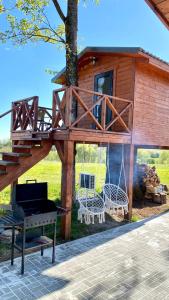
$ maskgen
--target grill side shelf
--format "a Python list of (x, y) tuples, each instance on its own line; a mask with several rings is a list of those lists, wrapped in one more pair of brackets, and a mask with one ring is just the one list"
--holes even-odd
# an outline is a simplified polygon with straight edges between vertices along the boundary
[(0, 218), (0, 225), (3, 225), (4, 227), (19, 226), (24, 224), (23, 221), (24, 220), (18, 219), (15, 217), (9, 214), (9, 215), (4, 216)]

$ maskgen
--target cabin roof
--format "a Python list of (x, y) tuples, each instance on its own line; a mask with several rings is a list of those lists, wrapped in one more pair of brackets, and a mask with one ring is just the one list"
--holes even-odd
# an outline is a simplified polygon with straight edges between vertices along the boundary
[[(113, 55), (117, 55), (129, 57), (142, 58), (146, 60), (146, 62), (147, 62), (164, 71), (169, 73), (169, 62), (167, 62), (156, 56), (150, 53), (139, 47), (87, 47), (79, 53), (78, 58), (78, 64), (82, 63), (82, 59), (89, 57), (89, 58), (93, 58), (96, 56), (104, 55), (108, 54)], [(52, 82), (54, 83), (63, 84), (63, 80), (64, 82), (66, 68), (64, 68), (59, 72), (52, 78)]]
[(169, 30), (169, 0), (145, 0), (146, 2), (154, 12), (160, 19), (165, 25)]

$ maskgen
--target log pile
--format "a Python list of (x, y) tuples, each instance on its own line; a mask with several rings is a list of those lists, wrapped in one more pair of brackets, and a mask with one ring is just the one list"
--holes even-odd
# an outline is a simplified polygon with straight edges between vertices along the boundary
[(144, 198), (149, 199), (156, 203), (163, 204), (165, 204), (167, 200), (167, 193), (168, 189), (166, 185), (160, 184), (160, 179), (156, 171), (156, 170), (155, 166), (151, 167), (145, 164), (140, 165), (138, 163), (137, 166), (135, 175), (135, 183), (137, 187), (137, 191), (139, 189), (141, 193)]

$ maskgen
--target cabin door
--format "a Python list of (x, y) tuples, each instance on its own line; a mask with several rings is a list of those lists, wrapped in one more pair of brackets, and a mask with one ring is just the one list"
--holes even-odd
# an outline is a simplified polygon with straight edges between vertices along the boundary
[[(95, 91), (100, 93), (109, 95), (113, 96), (113, 71), (107, 71), (109, 72), (102, 73), (95, 76), (94, 81), (94, 89)], [(101, 120), (101, 105), (99, 104), (95, 106), (94, 111), (94, 115), (96, 119), (97, 119), (100, 124)], [(106, 117), (106, 124), (107, 124), (111, 121), (112, 117), (112, 113), (110, 109), (107, 108)], [(97, 101), (97, 97), (95, 97), (93, 102)]]

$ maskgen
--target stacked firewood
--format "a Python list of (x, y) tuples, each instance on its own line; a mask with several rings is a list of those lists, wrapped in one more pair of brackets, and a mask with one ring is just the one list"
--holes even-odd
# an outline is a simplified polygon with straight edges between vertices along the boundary
[(166, 186), (162, 184), (160, 184), (160, 179), (156, 171), (156, 170), (155, 166), (151, 167), (145, 164), (139, 165), (138, 163), (137, 168), (136, 177), (136, 181), (144, 196), (146, 199), (150, 199), (154, 202), (161, 204), (162, 204), (166, 203), (166, 199), (167, 193), (168, 190)]
[(143, 182), (145, 183), (146, 191), (146, 193), (156, 193), (156, 188), (159, 187), (160, 183), (160, 179), (156, 172), (156, 170), (155, 166), (152, 167), (146, 166), (145, 174), (143, 178)]

